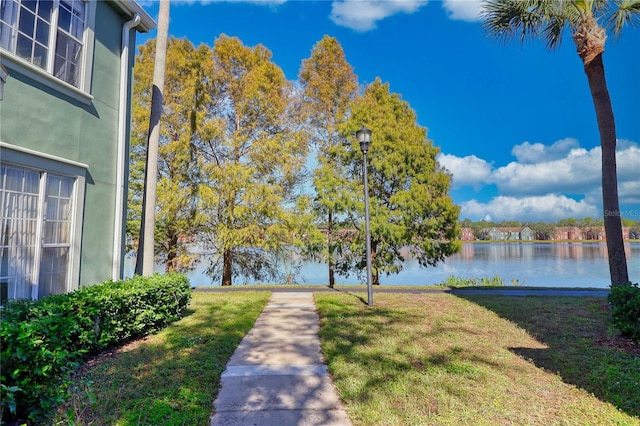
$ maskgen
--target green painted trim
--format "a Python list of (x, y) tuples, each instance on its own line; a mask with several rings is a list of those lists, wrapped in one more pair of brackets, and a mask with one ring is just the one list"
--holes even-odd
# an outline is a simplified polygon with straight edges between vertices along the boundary
[[(26, 154), (31, 155), (45, 159), (58, 162), (85, 169), (90, 167), (86, 164), (82, 163), (48, 154), (10, 144), (0, 141), (0, 148), (8, 149)], [(5, 156), (1, 158), (6, 159)]]
[[(92, 95), (70, 84), (65, 82), (50, 74), (46, 71), (15, 55), (0, 48), (0, 58), (9, 71), (9, 75), (11, 75), (11, 70), (21, 74), (37, 82), (85, 104), (89, 104), (94, 99)], [(92, 64), (85, 64), (88, 66)]]

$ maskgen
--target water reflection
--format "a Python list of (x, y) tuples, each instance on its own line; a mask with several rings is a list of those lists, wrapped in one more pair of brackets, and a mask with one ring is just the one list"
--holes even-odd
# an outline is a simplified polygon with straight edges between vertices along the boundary
[[(521, 285), (553, 287), (595, 287), (604, 288), (609, 286), (609, 274), (606, 243), (566, 243), (552, 244), (530, 243), (467, 243), (462, 246), (461, 252), (450, 257), (436, 267), (422, 269), (414, 259), (405, 260), (401, 273), (388, 276), (380, 275), (382, 285), (430, 285), (439, 283), (451, 276), (462, 277), (488, 277), (499, 276), (507, 283), (516, 279)], [(325, 285), (329, 282), (326, 263), (306, 262), (302, 267), (297, 283)], [(625, 243), (625, 251), (628, 261), (629, 277), (632, 282), (640, 282), (640, 243)], [(192, 284), (197, 286), (218, 285), (205, 275), (203, 265), (209, 264), (205, 258), (195, 270), (188, 274)], [(363, 282), (353, 275), (349, 277), (336, 276), (337, 284), (358, 284)], [(125, 275), (130, 276), (133, 270), (133, 264), (125, 266)], [(136, 260), (127, 259), (129, 264)]]
[[(467, 278), (474, 277), (489, 277), (498, 276), (508, 283), (516, 279), (520, 285), (554, 287), (595, 287), (604, 288), (609, 286), (609, 274), (606, 243), (569, 243), (553, 244), (531, 243), (467, 243), (462, 246), (461, 252), (447, 258), (445, 262), (434, 268), (421, 269), (414, 260), (410, 259), (406, 261), (400, 274), (380, 278), (383, 285), (426, 285), (439, 283), (451, 276)], [(633, 282), (638, 282), (640, 275), (640, 243), (626, 243), (625, 247), (630, 277)], [(304, 282), (326, 284), (326, 279), (320, 275)], [(358, 283), (357, 279), (345, 279), (339, 282), (350, 284)]]
[[(521, 244), (495, 243), (470, 243), (463, 245), (461, 252), (448, 258), (444, 264), (423, 273), (433, 278), (435, 282), (439, 282), (452, 275), (463, 277), (490, 277), (497, 275), (507, 282), (515, 279), (522, 285), (560, 287), (607, 287), (609, 283), (609, 274), (606, 243)], [(637, 282), (640, 275), (640, 243), (626, 243), (625, 248), (631, 281)]]
[[(463, 245), (461, 253), (455, 254), (452, 258), (458, 257), (462, 259), (473, 260), (483, 259), (487, 260), (491, 259), (498, 260), (543, 258), (555, 258), (561, 260), (575, 260), (586, 259), (590, 260), (599, 259), (606, 259), (607, 253), (606, 244), (594, 243), (595, 244), (583, 243), (537, 244), (482, 244), (472, 243)], [(628, 243), (625, 247), (625, 252), (628, 259), (632, 256), (632, 246)], [(636, 251), (638, 247), (633, 247)]]

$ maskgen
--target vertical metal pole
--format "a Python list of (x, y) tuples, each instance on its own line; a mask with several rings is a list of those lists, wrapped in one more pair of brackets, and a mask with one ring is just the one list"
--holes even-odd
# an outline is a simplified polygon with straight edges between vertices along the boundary
[(369, 211), (368, 177), (367, 172), (367, 152), (363, 151), (364, 158), (363, 165), (364, 192), (365, 202), (365, 216), (366, 238), (366, 255), (367, 277), (367, 285), (368, 305), (373, 306), (372, 272), (371, 259), (371, 245)]

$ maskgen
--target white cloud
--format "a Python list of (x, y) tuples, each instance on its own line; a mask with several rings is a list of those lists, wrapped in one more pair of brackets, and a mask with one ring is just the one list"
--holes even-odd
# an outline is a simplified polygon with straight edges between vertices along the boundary
[[(640, 145), (626, 140), (620, 140), (617, 144), (616, 157), (618, 180), (621, 182), (629, 181), (640, 185)], [(640, 192), (638, 194), (640, 197)]]
[(452, 173), (453, 177), (452, 186), (455, 188), (463, 186), (471, 186), (477, 189), (487, 183), (491, 173), (491, 164), (473, 155), (464, 157), (463, 158), (447, 154), (439, 154), (437, 158), (439, 163)]
[[(172, 5), (191, 5), (197, 3), (205, 5), (213, 3), (220, 3), (224, 2), (231, 3), (247, 3), (259, 5), (270, 6), (276, 6), (287, 2), (289, 0), (171, 0)], [(158, 3), (158, 0), (138, 0), (139, 4), (144, 7), (150, 6)]]
[[(531, 161), (537, 156), (532, 153), (539, 152), (540, 162), (532, 163), (512, 162), (503, 167), (498, 168), (492, 172), (491, 181), (497, 185), (502, 195), (540, 195), (548, 193), (584, 193), (601, 185), (601, 147), (595, 147), (588, 151), (573, 144), (571, 140), (565, 139), (540, 150), (528, 149), (538, 144), (526, 146), (523, 144), (513, 148), (523, 149), (519, 154), (524, 156), (526, 161)], [(637, 181), (640, 177), (638, 166), (640, 162), (640, 147), (634, 143), (621, 144), (616, 154), (617, 160), (618, 180), (621, 186), (626, 181)], [(562, 158), (546, 161), (546, 159), (557, 157), (571, 146), (574, 146)]]
[(595, 148), (590, 151), (582, 149), (574, 149), (564, 158), (551, 161), (546, 161), (534, 164), (524, 164), (517, 162), (510, 163), (493, 171), (492, 180), (498, 187), (501, 193), (508, 195), (518, 194), (539, 195), (551, 192), (566, 192), (577, 193), (586, 191), (600, 183), (600, 175), (601, 161), (600, 148)]
[[(621, 207), (625, 205), (636, 204), (640, 204), (640, 180), (620, 182), (618, 186), (618, 193), (619, 203)], [(586, 194), (585, 199), (586, 200), (595, 204), (602, 205), (602, 187), (599, 186)]]
[[(439, 162), (453, 173), (453, 187), (469, 186), (478, 191), (480, 186), (494, 184), (501, 195), (485, 203), (474, 200), (463, 202), (461, 217), (468, 217), (477, 220), (487, 216), (500, 220), (557, 220), (569, 217), (601, 216), (602, 210), (601, 163), (601, 148), (597, 146), (589, 150), (580, 147), (576, 139), (566, 138), (549, 145), (524, 143), (513, 147), (512, 152), (518, 160), (501, 167), (494, 168), (485, 160), (475, 156), (459, 157), (442, 153), (438, 158)], [(617, 146), (618, 193), (622, 211), (627, 206), (640, 204), (640, 146), (633, 141), (620, 140)]]
[(331, 20), (338, 25), (364, 32), (377, 28), (375, 27), (377, 22), (393, 15), (400, 13), (412, 13), (416, 11), (421, 7), (428, 3), (424, 0), (387, 0), (383, 1), (361, 0), (334, 0), (332, 3)]
[(442, 6), (446, 10), (449, 17), (454, 20), (459, 20), (471, 22), (478, 21), (480, 18), (480, 13), (482, 9), (483, 0), (444, 0)]
[(635, 181), (629, 181), (623, 182), (619, 185), (618, 189), (619, 199), (620, 204), (640, 204), (640, 179)]
[[(620, 182), (618, 186), (618, 193), (619, 203), (621, 210), (625, 210), (626, 206), (636, 206), (640, 205), (640, 180), (630, 181)], [(585, 194), (584, 201), (590, 204), (596, 205), (600, 209), (602, 209), (603, 197), (601, 186), (597, 186)]]
[(596, 205), (591, 204), (584, 200), (578, 201), (562, 195), (549, 194), (542, 196), (524, 197), (520, 198), (503, 196), (496, 197), (487, 203), (483, 203), (473, 200), (461, 203), (461, 212), (460, 217), (475, 220), (485, 217), (490, 217), (497, 221), (507, 220), (530, 221), (555, 221), (571, 217), (577, 218), (590, 216), (591, 217), (599, 216), (601, 211)]
[[(429, 0), (332, 0), (331, 20), (337, 25), (342, 26), (358, 31), (365, 32), (377, 28), (377, 22), (400, 13), (412, 14), (427, 4)], [(442, 7), (446, 10), (449, 17), (454, 20), (460, 20), (473, 22), (478, 20), (483, 0), (444, 0)], [(172, 3), (179, 5), (191, 5), (197, 3), (204, 5), (214, 3), (244, 3), (275, 7), (291, 0), (172, 0)], [(158, 0), (137, 0), (142, 6), (149, 7), (158, 2)]]
[(511, 153), (517, 158), (518, 162), (528, 164), (559, 159), (566, 157), (572, 149), (580, 147), (577, 140), (573, 138), (566, 138), (558, 141), (549, 146), (538, 143), (531, 144), (528, 142), (514, 146)]
[[(531, 144), (527, 142), (514, 146), (512, 151), (520, 161), (511, 162), (504, 166), (493, 168), (491, 163), (474, 155), (459, 157), (449, 154), (439, 154), (438, 161), (453, 174), (453, 187), (469, 186), (476, 189), (487, 184), (495, 184), (502, 195), (513, 196), (523, 196), (542, 195), (551, 193), (580, 194), (584, 195), (601, 186), (601, 148), (598, 146), (588, 150), (581, 148), (575, 139), (567, 138), (548, 146), (539, 143)], [(636, 188), (640, 181), (640, 145), (632, 141), (620, 140), (616, 151), (618, 180), (621, 192), (620, 196), (633, 196), (622, 192), (629, 188)]]

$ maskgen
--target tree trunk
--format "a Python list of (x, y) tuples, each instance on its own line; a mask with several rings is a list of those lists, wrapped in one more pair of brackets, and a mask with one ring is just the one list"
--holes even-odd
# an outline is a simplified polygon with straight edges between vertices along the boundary
[(608, 257), (611, 281), (612, 286), (625, 284), (629, 283), (627, 264), (624, 248), (618, 194), (616, 156), (616, 135), (614, 115), (606, 82), (602, 54), (598, 54), (592, 61), (586, 62), (584, 67), (588, 80), (595, 108), (600, 136), (602, 155), (602, 186), (604, 223), (608, 253)]
[(169, 238), (169, 244), (167, 252), (167, 258), (165, 266), (165, 273), (169, 273), (175, 271), (178, 265), (176, 264), (177, 260), (178, 246), (178, 234), (172, 233)]
[(373, 270), (372, 273), (372, 285), (377, 286), (381, 285), (380, 284), (379, 278), (379, 274), (377, 270)]
[(158, 149), (160, 133), (160, 120), (162, 112), (164, 84), (166, 61), (170, 0), (160, 0), (158, 24), (158, 32), (156, 42), (155, 60), (149, 128), (149, 134), (145, 172), (145, 188), (143, 196), (143, 203), (138, 252), (136, 261), (135, 274), (149, 276), (154, 273), (155, 217), (156, 201)]
[(225, 249), (223, 255), (223, 270), (221, 286), (232, 286), (232, 253), (231, 249)]
[(333, 240), (332, 236), (333, 230), (333, 217), (332, 212), (333, 211), (329, 210), (328, 217), (327, 242), (329, 256), (328, 254), (329, 287), (333, 288), (335, 284), (334, 270), (333, 247)]
[[(379, 274), (379, 273), (377, 268), (372, 266), (372, 285), (378, 286), (380, 285)], [(372, 265), (376, 265), (375, 264), (377, 249), (377, 241), (371, 241), (371, 261)]]

